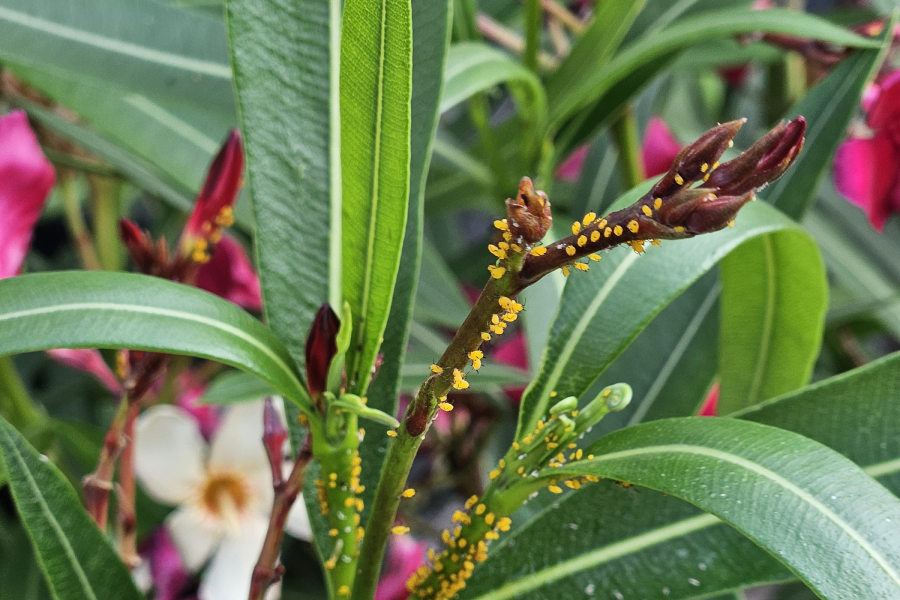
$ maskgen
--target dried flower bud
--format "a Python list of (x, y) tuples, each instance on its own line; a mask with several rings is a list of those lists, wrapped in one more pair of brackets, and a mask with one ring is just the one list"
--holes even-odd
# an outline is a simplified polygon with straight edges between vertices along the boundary
[(319, 396), (326, 390), (327, 384), (328, 372), (332, 359), (337, 352), (337, 335), (340, 328), (340, 320), (329, 304), (325, 303), (320, 308), (315, 317), (306, 341), (305, 350), (307, 382), (307, 386), (310, 393), (314, 398)]
[(747, 119), (741, 119), (718, 125), (705, 133), (697, 140), (683, 149), (678, 155), (669, 170), (653, 188), (650, 193), (654, 197), (662, 197), (670, 195), (689, 186), (696, 181), (706, 178), (716, 168), (718, 160), (730, 145), (732, 140)]
[(273, 484), (277, 487), (282, 483), (283, 479), (282, 469), (283, 465), (283, 449), (288, 433), (279, 413), (271, 397), (266, 397), (264, 402), (263, 425), (263, 442), (273, 475)]
[(781, 123), (738, 157), (722, 165), (713, 172), (705, 186), (711, 188), (724, 195), (741, 195), (758, 189), (779, 178), (794, 161), (803, 147), (806, 124), (804, 117), (800, 116), (788, 123)]
[(513, 199), (506, 199), (508, 226), (514, 240), (530, 244), (540, 241), (552, 224), (551, 206), (547, 196), (543, 191), (535, 191), (531, 178), (523, 177), (519, 185), (517, 196)]
[(242, 144), (239, 132), (234, 129), (225, 142), (209, 168), (206, 180), (195, 202), (194, 208), (185, 226), (179, 246), (181, 255), (190, 255), (197, 263), (202, 263), (209, 259), (208, 247), (218, 242), (221, 235), (221, 229), (230, 226), (234, 221), (232, 208), (238, 197), (241, 186), (244, 161)]

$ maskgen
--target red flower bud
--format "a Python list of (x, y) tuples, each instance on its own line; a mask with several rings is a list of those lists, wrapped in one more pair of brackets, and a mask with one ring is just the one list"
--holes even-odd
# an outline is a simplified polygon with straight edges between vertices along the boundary
[(508, 228), (514, 240), (530, 244), (540, 241), (552, 224), (551, 206), (546, 194), (542, 191), (535, 191), (531, 178), (523, 177), (519, 185), (517, 196), (513, 199), (506, 199)]
[(305, 350), (307, 382), (307, 386), (310, 393), (314, 398), (322, 394), (326, 389), (329, 366), (337, 351), (336, 339), (340, 326), (340, 320), (329, 304), (324, 303), (317, 313), (306, 341)]
[(283, 479), (282, 469), (283, 465), (283, 449), (288, 433), (276, 408), (271, 397), (266, 397), (264, 403), (263, 426), (263, 442), (273, 475), (273, 484), (277, 487), (282, 483)]
[(194, 208), (184, 228), (180, 245), (181, 254), (190, 254), (195, 261), (202, 263), (209, 259), (207, 249), (209, 244), (215, 244), (221, 236), (221, 229), (230, 226), (234, 221), (232, 208), (238, 197), (241, 186), (244, 163), (243, 151), (240, 133), (234, 129), (211, 164), (204, 184), (196, 199)]
[(157, 274), (160, 270), (165, 269), (167, 265), (159, 263), (157, 249), (154, 244), (152, 238), (133, 222), (126, 218), (121, 218), (119, 222), (119, 229), (120, 237), (137, 269), (143, 274)]
[(736, 158), (718, 167), (712, 174), (704, 187), (711, 188), (724, 195), (741, 195), (761, 188), (779, 178), (794, 161), (803, 147), (806, 124), (804, 117), (800, 116), (787, 124), (781, 123), (742, 154)]
[(705, 133), (695, 142), (685, 147), (678, 155), (669, 170), (653, 188), (650, 193), (653, 197), (663, 197), (671, 195), (699, 180), (708, 177), (717, 165), (717, 161), (730, 145), (732, 140), (747, 119), (742, 119), (718, 125)]

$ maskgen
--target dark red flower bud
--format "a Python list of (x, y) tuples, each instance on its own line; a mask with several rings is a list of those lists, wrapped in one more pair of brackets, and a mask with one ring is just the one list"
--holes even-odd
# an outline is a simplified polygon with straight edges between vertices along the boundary
[(322, 394), (326, 389), (329, 366), (337, 351), (336, 339), (340, 326), (340, 320), (329, 304), (324, 303), (317, 313), (306, 341), (305, 352), (306, 363), (307, 385), (310, 394), (315, 398)]
[(748, 192), (757, 190), (777, 179), (786, 171), (796, 158), (803, 147), (806, 124), (804, 117), (800, 116), (788, 123), (781, 123), (738, 157), (718, 167), (712, 174), (704, 186), (715, 190), (722, 195), (742, 195)]
[(695, 142), (685, 147), (678, 155), (669, 170), (653, 188), (650, 193), (654, 197), (663, 197), (671, 195), (697, 181), (708, 177), (718, 164), (718, 160), (728, 147), (732, 144), (732, 140), (747, 119), (741, 119), (718, 125), (705, 133)]
[(273, 484), (277, 487), (282, 483), (283, 479), (282, 469), (283, 465), (283, 451), (288, 432), (275, 406), (271, 397), (266, 397), (264, 403), (263, 423), (264, 427), (262, 439), (272, 471), (273, 479)]
[(157, 259), (157, 253), (153, 241), (149, 235), (140, 229), (138, 225), (126, 218), (121, 218), (119, 222), (119, 230), (120, 236), (132, 260), (139, 271), (146, 274), (154, 273), (158, 270)]
[(507, 224), (514, 241), (530, 244), (540, 241), (552, 224), (551, 206), (547, 196), (543, 191), (535, 191), (531, 178), (523, 177), (519, 185), (517, 196), (513, 199), (506, 199), (507, 213)]
[(209, 168), (206, 180), (196, 200), (194, 208), (185, 226), (180, 244), (180, 253), (191, 255), (196, 262), (203, 263), (209, 259), (208, 245), (217, 243), (221, 235), (221, 229), (234, 224), (233, 206), (237, 199), (241, 188), (244, 159), (240, 132), (233, 130)]

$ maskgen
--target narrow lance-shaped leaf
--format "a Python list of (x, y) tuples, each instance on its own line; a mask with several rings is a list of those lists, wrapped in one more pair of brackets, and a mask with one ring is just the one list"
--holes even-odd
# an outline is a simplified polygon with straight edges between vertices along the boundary
[(247, 174), (256, 224), (256, 248), (267, 323), (280, 335), (298, 366), (303, 366), (305, 340), (315, 314), (324, 301), (340, 307), (340, 181), (337, 77), (340, 0), (300, 0), (288, 3), (275, 0), (227, 0), (228, 25), (240, 118), (247, 158)]
[(341, 161), (343, 192), (342, 219), (342, 280), (344, 297), (350, 304), (354, 320), (353, 339), (347, 359), (348, 387), (361, 395), (367, 390), (386, 326), (398, 270), (408, 212), (412, 75), (412, 28), (410, 0), (347, 0), (344, 7), (341, 44), (340, 92), (341, 98)]
[(137, 600), (143, 597), (136, 589), (131, 574), (119, 558), (106, 536), (100, 531), (82, 506), (80, 498), (62, 473), (43, 456), (38, 453), (8, 422), (0, 417), (0, 461), (8, 475), (8, 482), (19, 514), (26, 529), (54, 598), (58, 600)]
[(5, 333), (0, 340), (0, 355), (4, 355), (56, 348), (126, 348), (197, 356), (229, 364), (260, 377), (307, 411), (311, 410), (310, 401), (287, 351), (274, 335), (260, 323), (236, 305), (201, 290), (152, 277), (125, 273), (73, 271), (35, 274), (0, 280), (0, 328)]

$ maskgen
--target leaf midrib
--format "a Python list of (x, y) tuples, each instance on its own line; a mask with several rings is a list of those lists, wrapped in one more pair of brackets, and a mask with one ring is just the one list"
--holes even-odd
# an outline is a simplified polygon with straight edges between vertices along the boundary
[(227, 80), (231, 80), (231, 70), (230, 65), (186, 57), (154, 49), (69, 27), (4, 7), (0, 7), (0, 19), (28, 28), (61, 38), (110, 51), (146, 61), (174, 68)]
[[(32, 476), (27, 464), (7, 431), (3, 430), (0, 433), (7, 439), (7, 447), (12, 454), (23, 474), (46, 519), (52, 528), (64, 550), (66, 556), (69, 560), (83, 590), (90, 600), (98, 600), (94, 592), (87, 575), (82, 568), (72, 547), (61, 526), (45, 501), (38, 485)], [(30, 538), (34, 535), (29, 527), (28, 531)]]
[(773, 322), (775, 313), (776, 289), (774, 255), (771, 236), (762, 236), (761, 241), (763, 246), (764, 260), (765, 265), (764, 272), (766, 291), (766, 297), (764, 307), (763, 325), (760, 342), (754, 369), (747, 395), (747, 402), (752, 405), (760, 401), (759, 395), (763, 380), (763, 375), (766, 371), (774, 326)]
[[(587, 570), (679, 537), (717, 525), (727, 523), (710, 514), (703, 514), (649, 530), (635, 536), (628, 537), (579, 555), (518, 579), (513, 583), (507, 584), (488, 593), (467, 600), (506, 600), (582, 571)], [(864, 467), (863, 471), (874, 478), (881, 478), (900, 472), (900, 457)], [(543, 515), (559, 508), (555, 505), (546, 508), (532, 518), (530, 522), (534, 523)], [(523, 526), (501, 542), (501, 547), (527, 529)]]

